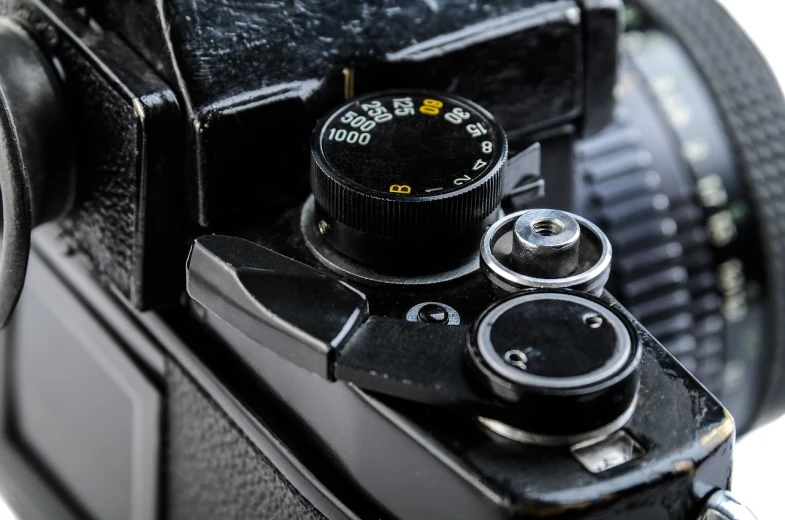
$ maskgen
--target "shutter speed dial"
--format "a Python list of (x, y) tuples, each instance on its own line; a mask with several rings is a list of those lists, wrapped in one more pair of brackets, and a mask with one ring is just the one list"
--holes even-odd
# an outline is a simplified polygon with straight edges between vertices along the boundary
[(315, 201), (313, 224), (328, 243), (342, 254), (363, 264), (400, 272), (427, 272), (451, 267), (463, 262), (474, 252), (484, 229), (495, 217), (503, 195), (507, 144), (503, 130), (488, 112), (472, 102), (450, 94), (419, 91), (391, 91), (362, 97), (345, 104), (333, 112), (316, 127), (313, 138), (311, 183)]

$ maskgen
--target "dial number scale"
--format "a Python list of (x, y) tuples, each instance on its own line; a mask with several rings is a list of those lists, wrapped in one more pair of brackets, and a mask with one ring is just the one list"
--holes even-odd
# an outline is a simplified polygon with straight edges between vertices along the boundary
[(385, 196), (408, 197), (436, 196), (460, 190), (474, 181), (481, 179), (496, 168), (505, 149), (503, 135), (492, 120), (478, 107), (444, 94), (427, 93), (417, 94), (407, 92), (381, 94), (360, 99), (344, 107), (332, 115), (323, 127), (320, 140), (321, 151), (326, 163), (344, 179)]

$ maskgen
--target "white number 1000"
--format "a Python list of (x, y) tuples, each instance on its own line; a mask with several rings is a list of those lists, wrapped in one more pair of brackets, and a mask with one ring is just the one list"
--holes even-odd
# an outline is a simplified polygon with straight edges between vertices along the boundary
[(348, 131), (344, 129), (337, 129), (333, 128), (329, 130), (328, 140), (339, 142), (358, 143), (361, 145), (367, 145), (371, 137), (369, 133), (360, 133), (356, 131)]

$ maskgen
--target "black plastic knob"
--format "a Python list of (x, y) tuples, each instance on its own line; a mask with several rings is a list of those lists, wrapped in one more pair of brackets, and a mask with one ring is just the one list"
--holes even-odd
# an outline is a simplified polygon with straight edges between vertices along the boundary
[(503, 196), (507, 143), (503, 130), (489, 113), (474, 103), (451, 94), (419, 91), (391, 91), (364, 96), (339, 107), (318, 125), (313, 134), (311, 184), (316, 204), (316, 225), (329, 244), (351, 258), (375, 266), (415, 271), (458, 263), (477, 250), (479, 237), (497, 211)]
[(16, 22), (6, 17), (0, 17), (0, 133), (0, 239), (0, 328), (8, 323), (23, 288), (29, 254), (31, 230), (37, 225), (60, 216), (68, 209), (73, 200), (74, 184), (72, 132), (69, 127), (57, 73), (31, 35)]
[(642, 352), (638, 335), (627, 318), (602, 300), (588, 295), (565, 291), (527, 291), (495, 304), (479, 319), (469, 350), (479, 380), (499, 398), (514, 403), (521, 412), (512, 423), (484, 422), (498, 433), (520, 440), (554, 444), (570, 444), (611, 433), (625, 424), (634, 410), (639, 383), (639, 366)]

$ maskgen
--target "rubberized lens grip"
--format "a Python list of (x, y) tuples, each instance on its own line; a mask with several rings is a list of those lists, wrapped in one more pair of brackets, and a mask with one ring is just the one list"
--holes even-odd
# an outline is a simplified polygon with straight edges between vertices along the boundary
[[(785, 139), (785, 99), (778, 81), (758, 49), (728, 13), (713, 0), (636, 0), (649, 14), (682, 42), (714, 96), (740, 167), (739, 175), (744, 183), (759, 227), (761, 246), (764, 255), (769, 327), (767, 334), (769, 343), (760, 366), (766, 371), (759, 379), (761, 397), (756, 415), (758, 424), (771, 420), (785, 412), (785, 260)], [(747, 384), (757, 384), (752, 379)]]

